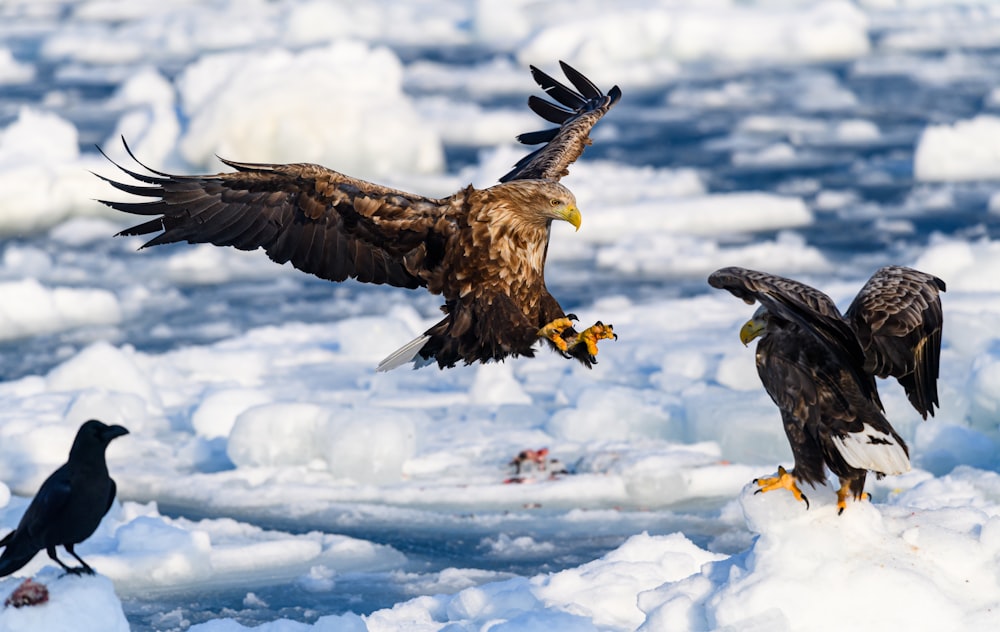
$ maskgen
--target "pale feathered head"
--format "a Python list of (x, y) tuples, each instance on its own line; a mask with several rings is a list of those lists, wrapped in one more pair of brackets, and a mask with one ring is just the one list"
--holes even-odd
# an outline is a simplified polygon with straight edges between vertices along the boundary
[(499, 202), (498, 207), (505, 220), (515, 224), (524, 224), (535, 228), (547, 226), (552, 220), (561, 220), (570, 223), (578, 230), (581, 223), (581, 214), (577, 207), (575, 197), (567, 188), (557, 182), (544, 180), (516, 180), (493, 186), (486, 191)]

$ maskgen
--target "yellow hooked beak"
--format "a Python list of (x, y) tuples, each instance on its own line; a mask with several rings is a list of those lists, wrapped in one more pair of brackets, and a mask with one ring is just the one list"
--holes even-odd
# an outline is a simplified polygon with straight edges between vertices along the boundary
[(557, 212), (558, 217), (574, 226), (577, 231), (579, 230), (582, 220), (581, 214), (575, 204), (568, 204)]
[(753, 340), (762, 334), (766, 329), (766, 321), (761, 319), (751, 318), (740, 328), (739, 336), (742, 343), (746, 346)]

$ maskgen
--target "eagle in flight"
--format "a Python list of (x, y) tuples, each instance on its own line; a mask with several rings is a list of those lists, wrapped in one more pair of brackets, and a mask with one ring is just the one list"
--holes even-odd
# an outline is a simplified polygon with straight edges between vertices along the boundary
[(937, 384), (943, 317), (939, 293), (945, 291), (945, 283), (935, 276), (901, 266), (879, 268), (863, 287), (843, 316), (827, 295), (807, 285), (772, 274), (734, 267), (717, 270), (707, 280), (712, 287), (727, 290), (751, 305), (757, 300), (761, 305), (739, 332), (744, 345), (757, 338), (756, 363), (762, 384), (780, 410), (784, 428), (793, 453), (794, 467), (791, 474), (779, 466), (778, 477), (757, 479), (758, 493), (784, 488), (809, 504), (796, 483), (825, 484), (824, 464), (839, 478), (838, 509), (843, 513), (848, 495), (861, 500), (868, 470), (880, 477), (910, 470), (907, 445), (884, 416), (874, 377), (896, 377), (914, 408), (926, 419), (938, 404)]
[(566, 357), (574, 357), (589, 368), (596, 362), (598, 340), (615, 337), (612, 326), (599, 322), (579, 333), (544, 283), (544, 268), (552, 220), (566, 221), (578, 229), (582, 220), (573, 194), (558, 181), (591, 142), (589, 131), (622, 96), (617, 85), (605, 94), (576, 69), (559, 62), (572, 88), (532, 66), (533, 78), (554, 102), (532, 95), (527, 102), (535, 113), (559, 127), (519, 135), (520, 143), (542, 146), (520, 160), (495, 186), (479, 190), (469, 186), (443, 199), (428, 198), (357, 179), (315, 164), (259, 164), (222, 160), (236, 171), (211, 175), (171, 175), (144, 166), (125, 145), (129, 154), (148, 174), (112, 163), (143, 186), (98, 176), (122, 192), (155, 199), (147, 202), (101, 201), (115, 210), (153, 218), (118, 233), (122, 235), (156, 235), (142, 247), (183, 241), (264, 251), (272, 260), (337, 283), (348, 279), (407, 288), (423, 287), (444, 297), (443, 319), (381, 362), (377, 370), (387, 371), (412, 361), (417, 367), (435, 361), (442, 368), (534, 354), (533, 344), (540, 338)]

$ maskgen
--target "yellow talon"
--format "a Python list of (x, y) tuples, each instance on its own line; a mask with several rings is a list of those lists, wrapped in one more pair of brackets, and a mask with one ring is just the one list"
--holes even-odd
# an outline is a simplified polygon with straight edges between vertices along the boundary
[(807, 498), (800, 490), (793, 475), (789, 474), (782, 466), (778, 466), (778, 476), (755, 479), (754, 483), (758, 483), (759, 487), (754, 493), (762, 493), (772, 491), (778, 489), (787, 489), (792, 492), (796, 500), (805, 502), (807, 510), (809, 507), (809, 502)]
[(617, 335), (613, 332), (613, 326), (609, 324), (605, 325), (599, 321), (594, 325), (586, 329), (578, 335), (576, 340), (573, 344), (573, 346), (580, 344), (586, 345), (587, 352), (592, 356), (596, 356), (598, 352), (597, 344), (599, 340), (606, 339), (617, 339)]
[(538, 337), (545, 338), (552, 342), (560, 351), (566, 352), (568, 347), (566, 340), (561, 335), (563, 331), (573, 326), (572, 320), (567, 317), (562, 317), (552, 321), (541, 328), (537, 333)]
[(603, 339), (618, 339), (611, 324), (606, 325), (599, 321), (592, 326), (577, 334), (573, 329), (573, 322), (577, 318), (571, 314), (554, 320), (538, 330), (537, 336), (548, 340), (554, 344), (564, 355), (582, 357), (583, 351), (589, 356), (590, 362), (596, 362), (595, 356), (598, 352), (597, 342)]
[[(850, 490), (850, 481), (841, 480), (841, 486), (837, 492), (837, 499), (838, 515), (842, 514), (846, 508), (846, 499), (852, 494)], [(867, 492), (863, 492), (856, 498), (859, 500), (870, 500), (871, 496)]]

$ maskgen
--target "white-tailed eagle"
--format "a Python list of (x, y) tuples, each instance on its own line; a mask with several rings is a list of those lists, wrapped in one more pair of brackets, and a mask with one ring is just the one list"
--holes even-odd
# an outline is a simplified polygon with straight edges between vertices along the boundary
[(172, 175), (148, 168), (129, 153), (149, 174), (116, 167), (147, 187), (101, 177), (120, 191), (156, 199), (146, 202), (101, 201), (115, 210), (155, 217), (118, 234), (123, 235), (156, 235), (142, 247), (184, 241), (253, 250), (262, 248), (271, 259), (336, 283), (348, 279), (408, 288), (422, 287), (445, 298), (445, 318), (384, 360), (378, 368), (386, 371), (411, 361), (418, 365), (435, 360), (441, 368), (520, 356), (533, 356), (533, 344), (541, 337), (566, 357), (574, 357), (588, 367), (596, 362), (597, 340), (614, 337), (613, 327), (599, 322), (579, 333), (545, 286), (544, 272), (551, 222), (559, 219), (580, 228), (581, 216), (572, 193), (558, 182), (590, 142), (589, 131), (622, 96), (617, 85), (605, 94), (574, 68), (560, 62), (572, 89), (532, 66), (532, 77), (555, 102), (532, 95), (527, 103), (534, 112), (559, 127), (519, 135), (520, 143), (543, 146), (521, 159), (496, 185), (482, 190), (469, 186), (446, 198), (436, 199), (396, 190), (351, 177), (315, 164), (257, 164), (222, 160), (237, 171), (210, 175)]
[(839, 478), (838, 507), (842, 513), (849, 495), (861, 499), (868, 470), (880, 477), (910, 470), (908, 447), (884, 416), (874, 377), (895, 377), (903, 387), (912, 406), (926, 419), (938, 404), (937, 384), (943, 317), (939, 293), (945, 291), (945, 283), (937, 277), (905, 267), (891, 266), (879, 269), (863, 287), (843, 316), (828, 295), (801, 283), (778, 276), (736, 267), (723, 268), (709, 275), (710, 286), (726, 290), (750, 304), (759, 301), (760, 307), (739, 332), (744, 345), (760, 337), (756, 350), (757, 371), (766, 390), (778, 407), (795, 460), (791, 474), (779, 467), (778, 477), (758, 479), (759, 493), (785, 487), (809, 504), (796, 483), (825, 484), (824, 464)]

